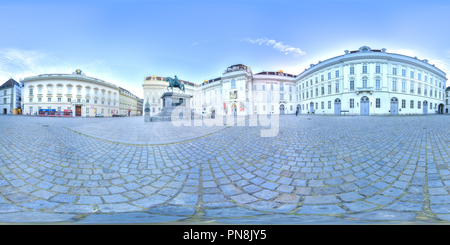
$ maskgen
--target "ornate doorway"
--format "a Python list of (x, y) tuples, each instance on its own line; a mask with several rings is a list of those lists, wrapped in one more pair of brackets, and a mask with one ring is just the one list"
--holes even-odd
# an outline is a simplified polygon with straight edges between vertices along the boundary
[(360, 105), (360, 115), (369, 115), (369, 98), (365, 96), (361, 98)]
[(281, 104), (279, 110), (280, 108), (280, 114), (285, 114), (285, 108), (283, 104)]
[(337, 115), (340, 115), (341, 113), (341, 101), (340, 99), (336, 99), (334, 104), (335, 106), (335, 113), (333, 114)]
[(390, 109), (391, 115), (398, 115), (398, 99), (396, 97), (392, 97), (394, 98), (391, 98), (391, 102)]
[(428, 114), (428, 103), (429, 102), (425, 101), (423, 103), (423, 113), (424, 115)]
[(75, 116), (81, 116), (81, 106), (76, 106), (75, 112)]

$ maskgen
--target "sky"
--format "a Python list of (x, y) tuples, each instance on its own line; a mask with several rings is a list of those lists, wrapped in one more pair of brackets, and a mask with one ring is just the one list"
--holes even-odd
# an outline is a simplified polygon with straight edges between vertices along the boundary
[(446, 73), (449, 79), (450, 65), (450, 1), (322, 0), (225, 0), (184, 0), (136, 0), (20, 1), (1, 0), (0, 6), (0, 83), (12, 78), (18, 81), (25, 77), (53, 73), (71, 73), (79, 68), (88, 76), (98, 78), (125, 88), (142, 99), (144, 78), (148, 76), (173, 77), (196, 83), (219, 77), (226, 68), (235, 64), (243, 64), (251, 67), (253, 73), (282, 70), (287, 73), (298, 75), (311, 64), (344, 54), (344, 50), (356, 50), (365, 45), (375, 49), (386, 48), (387, 53), (397, 53), (428, 60)]

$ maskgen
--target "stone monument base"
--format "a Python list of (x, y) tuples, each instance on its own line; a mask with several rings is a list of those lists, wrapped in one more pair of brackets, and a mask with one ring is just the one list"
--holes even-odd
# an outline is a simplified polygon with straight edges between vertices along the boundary
[(194, 118), (201, 118), (201, 116), (193, 112), (190, 107), (190, 101), (192, 96), (188, 94), (177, 93), (171, 92), (166, 92), (160, 97), (163, 101), (163, 107), (160, 113), (155, 116), (149, 118), (151, 122), (161, 121), (184, 120), (190, 120)]

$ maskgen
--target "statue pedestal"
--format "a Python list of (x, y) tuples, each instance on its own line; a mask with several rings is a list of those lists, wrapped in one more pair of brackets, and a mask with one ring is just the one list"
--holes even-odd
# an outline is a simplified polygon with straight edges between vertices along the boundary
[(145, 103), (145, 108), (144, 110), (145, 114), (144, 118), (145, 122), (150, 122), (150, 106), (148, 100), (146, 104)]
[(150, 115), (145, 114), (147, 115), (143, 116), (145, 117), (145, 122), (150, 122)]
[(163, 107), (160, 113), (155, 116), (150, 118), (150, 121), (162, 121), (183, 120), (191, 120), (192, 116), (192, 112), (190, 106), (192, 96), (188, 94), (177, 93), (171, 92), (166, 92), (160, 97), (163, 101)]

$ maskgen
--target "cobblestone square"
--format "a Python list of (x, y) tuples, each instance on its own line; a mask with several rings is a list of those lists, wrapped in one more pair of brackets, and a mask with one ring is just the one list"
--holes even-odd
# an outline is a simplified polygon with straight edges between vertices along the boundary
[[(238, 118), (244, 126), (225, 126), (221, 127), (191, 126), (177, 127), (178, 141), (163, 142), (161, 136), (143, 142), (131, 139), (115, 141), (114, 132), (120, 131), (123, 136), (139, 133), (150, 134), (152, 124), (140, 124), (144, 117), (117, 118), (56, 118), (29, 116), (0, 116), (0, 222), (61, 222), (78, 223), (105, 222), (100, 215), (112, 214), (106, 219), (112, 223), (126, 221), (132, 223), (189, 222), (200, 219), (205, 221), (220, 217), (220, 223), (232, 222), (245, 224), (251, 220), (266, 221), (275, 224), (292, 223), (294, 219), (300, 223), (323, 223), (326, 215), (335, 223), (348, 223), (348, 217), (370, 223), (388, 221), (446, 223), (450, 214), (450, 156), (450, 117), (445, 115), (393, 116), (363, 116), (279, 115), (279, 133), (274, 137), (261, 137), (261, 131), (275, 126), (250, 126), (247, 118)], [(171, 122), (159, 122), (156, 128), (170, 135)], [(109, 132), (107, 137), (101, 137), (99, 129)], [(286, 218), (274, 220), (274, 215), (281, 215)], [(75, 218), (79, 214), (87, 214), (81, 219)]]

